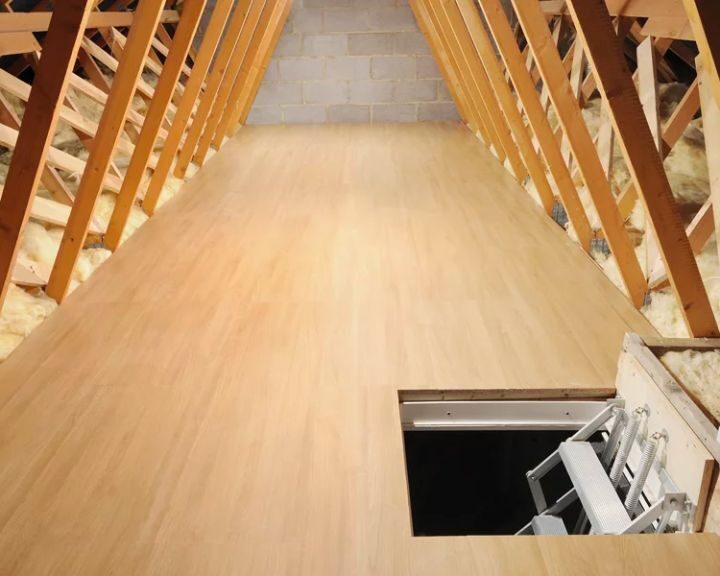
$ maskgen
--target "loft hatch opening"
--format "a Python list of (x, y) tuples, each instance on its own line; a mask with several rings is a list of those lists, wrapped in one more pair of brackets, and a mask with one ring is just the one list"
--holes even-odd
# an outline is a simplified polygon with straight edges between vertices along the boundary
[(621, 398), (607, 401), (526, 401), (400, 402), (409, 500), (414, 536), (619, 534), (681, 532), (693, 526), (696, 504), (677, 486), (662, 465), (662, 450), (666, 432), (648, 430), (647, 407), (625, 408)]

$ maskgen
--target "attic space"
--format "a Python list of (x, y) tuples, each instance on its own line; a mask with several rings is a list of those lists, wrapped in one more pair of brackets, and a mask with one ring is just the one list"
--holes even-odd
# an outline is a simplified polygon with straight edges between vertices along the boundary
[(720, 574), (720, 255), (717, 238), (720, 185), (720, 11), (708, 0), (1, 0), (0, 5), (0, 576), (250, 574), (254, 576), (589, 574)]

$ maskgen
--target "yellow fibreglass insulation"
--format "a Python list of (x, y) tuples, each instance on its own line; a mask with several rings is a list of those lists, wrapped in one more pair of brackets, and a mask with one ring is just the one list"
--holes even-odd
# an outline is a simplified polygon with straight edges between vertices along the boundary
[(0, 320), (0, 362), (4, 361), (11, 352), (38, 326), (54, 311), (57, 306), (56, 302), (40, 291), (36, 291), (31, 294), (14, 285), (10, 284)]
[(670, 351), (661, 356), (660, 360), (673, 375), (691, 395), (701, 400), (703, 405), (712, 415), (716, 420), (720, 420), (720, 388), (717, 384), (720, 380), (720, 350), (703, 351), (689, 350), (682, 351)]
[[(58, 305), (38, 289), (27, 291), (11, 283), (0, 317), (0, 362), (4, 361), (7, 357)], [(18, 262), (29, 265), (36, 264), (43, 270), (51, 270), (58, 252), (64, 229), (59, 227), (49, 226), (31, 220), (26, 225), (18, 255)], [(103, 247), (90, 247), (82, 250), (71, 280), (71, 291), (89, 278), (92, 274), (112, 253)], [(54, 146), (84, 161), (88, 158), (88, 151), (70, 126), (61, 120), (58, 124), (53, 140)], [(69, 95), (83, 116), (97, 123), (102, 115), (103, 107), (80, 92), (69, 88)], [(105, 191), (99, 197), (94, 214), (94, 219), (103, 229), (107, 228), (116, 203), (116, 194)], [(137, 231), (148, 218), (138, 204), (134, 204), (122, 237), (123, 242)], [(158, 205), (165, 203), (179, 191), (185, 181), (171, 176), (166, 180)], [(0, 181), (4, 182), (12, 155), (11, 151), (0, 149)], [(75, 192), (83, 174), (60, 173), (71, 191)], [(4, 92), (20, 119), (24, 112), (24, 102)], [(131, 158), (117, 152), (112, 160), (120, 170), (125, 170)], [(135, 96), (133, 108), (140, 113), (145, 113), (148, 107), (140, 96)], [(154, 87), (157, 83), (157, 77), (152, 74), (144, 74), (144, 80)], [(42, 185), (37, 192), (39, 196), (50, 197), (48, 191)], [(193, 175), (198, 168), (193, 165), (188, 177)]]
[[(672, 190), (686, 226), (710, 195), (708, 168), (702, 126), (702, 117), (691, 122), (664, 162)], [(663, 337), (688, 337), (680, 308), (670, 288), (651, 293), (650, 302), (642, 309), (646, 316)], [(713, 239), (697, 257), (698, 265), (716, 315), (720, 320), (720, 266), (716, 244)], [(643, 272), (648, 273), (647, 251), (645, 239), (646, 223), (645, 212), (642, 203), (637, 201), (627, 225), (628, 229), (636, 243), (635, 249)], [(663, 122), (668, 120), (687, 90), (687, 86), (677, 83), (659, 85), (660, 115)], [(619, 195), (631, 179), (620, 148), (616, 140), (613, 149), (613, 161), (610, 181), (615, 194)], [(573, 167), (573, 178), (589, 221), (594, 230), (600, 230), (600, 221), (590, 196), (581, 177)], [(624, 290), (615, 258), (595, 249), (592, 255), (607, 275), (620, 289)], [(593, 138), (597, 136), (601, 121), (601, 100), (597, 98), (590, 101), (583, 110), (583, 115)], [(533, 181), (527, 184), (528, 193), (540, 204), (540, 199)], [(557, 119), (551, 106), (548, 115), (552, 127), (557, 127)], [(557, 196), (557, 190), (552, 177), (547, 176)], [(572, 226), (568, 223), (568, 233), (576, 239)]]

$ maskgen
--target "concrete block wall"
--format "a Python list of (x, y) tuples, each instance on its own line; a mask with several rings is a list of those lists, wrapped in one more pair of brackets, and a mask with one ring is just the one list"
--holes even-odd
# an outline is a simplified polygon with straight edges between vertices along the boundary
[(293, 7), (248, 120), (252, 124), (307, 123), (457, 121), (459, 116), (426, 41), (419, 29), (407, 0), (295, 0)]

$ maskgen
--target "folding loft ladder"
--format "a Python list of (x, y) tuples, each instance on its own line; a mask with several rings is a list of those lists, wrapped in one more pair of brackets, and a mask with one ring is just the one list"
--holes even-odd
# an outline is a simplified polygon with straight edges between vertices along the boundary
[[(672, 520), (673, 529), (680, 530), (688, 525), (693, 508), (685, 493), (680, 492), (656, 459), (656, 455), (661, 442), (666, 440), (664, 433), (656, 433), (644, 440), (638, 432), (646, 409), (640, 408), (631, 413), (623, 409), (615, 400), (537, 466), (526, 474), (538, 513), (516, 534), (558, 535), (569, 534), (568, 529), (560, 515), (566, 508), (579, 499), (583, 509), (571, 533), (578, 534), (623, 534), (647, 532), (665, 533)], [(541, 483), (542, 478), (562, 462), (573, 487), (548, 507)], [(591, 437), (601, 435), (601, 440), (591, 443)]]

